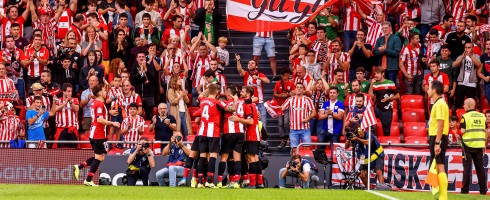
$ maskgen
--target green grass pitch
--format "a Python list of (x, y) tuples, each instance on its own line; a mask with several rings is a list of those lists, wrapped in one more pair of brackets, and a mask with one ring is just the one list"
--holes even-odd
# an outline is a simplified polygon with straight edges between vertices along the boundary
[[(275, 200), (296, 199), (294, 200), (315, 199), (337, 199), (346, 200), (350, 199), (369, 200), (377, 200), (385, 198), (360, 190), (334, 190), (312, 189), (303, 190), (301, 189), (264, 189), (260, 190), (240, 189), (203, 189), (187, 188), (149, 187), (142, 187), (106, 186), (94, 187), (67, 185), (30, 185), (2, 184), (0, 187), (0, 199), (10, 200), (21, 199), (34, 199), (36, 200), (47, 199), (51, 200), (56, 199), (81, 199), (88, 200), (99, 199), (136, 200), (160, 199), (181, 200), (189, 199), (194, 200), (221, 200), (244, 199), (253, 200), (258, 199)], [(418, 200), (433, 199), (430, 192), (377, 192), (402, 200)], [(467, 200), (486, 199), (490, 199), (490, 196), (449, 194), (449, 199), (463, 199)]]

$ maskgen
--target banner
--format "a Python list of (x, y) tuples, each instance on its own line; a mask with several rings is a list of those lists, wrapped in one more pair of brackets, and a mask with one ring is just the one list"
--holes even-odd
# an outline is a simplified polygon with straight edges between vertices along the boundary
[(227, 25), (229, 29), (250, 32), (262, 32), (284, 30), (289, 29), (304, 23), (313, 15), (319, 12), (325, 8), (334, 4), (338, 0), (255, 0), (227, 0), (226, 6), (227, 20)]
[[(430, 185), (424, 182), (428, 173), (431, 158), (430, 153), (427, 147), (419, 148), (384, 147), (384, 170), (385, 182), (390, 183), (394, 190), (413, 190), (417, 191), (426, 190), (430, 190)], [(448, 191), (459, 192), (462, 186), (463, 174), (463, 161), (461, 149), (448, 149), (446, 153), (446, 171), (448, 175)], [(350, 172), (353, 168), (352, 152), (352, 148), (345, 149), (343, 143), (336, 143), (334, 146), (333, 158), (334, 162), (339, 163), (332, 166), (332, 184), (338, 185), (343, 177), (342, 172)], [(490, 187), (488, 174), (490, 166), (489, 161), (490, 153), (487, 152), (483, 157), (483, 162), (485, 175), (488, 187)], [(478, 180), (476, 176), (476, 172), (473, 165), (472, 177), (470, 179), (470, 191), (479, 191)], [(375, 174), (371, 172), (371, 183), (376, 183)], [(356, 158), (356, 170), (360, 166)]]

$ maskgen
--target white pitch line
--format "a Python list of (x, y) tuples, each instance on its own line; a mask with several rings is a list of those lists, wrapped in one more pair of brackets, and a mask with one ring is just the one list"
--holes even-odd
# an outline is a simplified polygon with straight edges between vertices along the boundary
[(365, 190), (365, 191), (381, 197), (391, 200), (399, 200), (396, 198), (392, 197), (388, 195), (383, 194), (372, 190)]

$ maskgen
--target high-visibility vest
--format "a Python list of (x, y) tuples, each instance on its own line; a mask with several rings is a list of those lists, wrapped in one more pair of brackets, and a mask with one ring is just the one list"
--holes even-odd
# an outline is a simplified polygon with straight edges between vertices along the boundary
[(462, 138), (465, 145), (472, 148), (485, 148), (486, 144), (486, 128), (485, 130), (486, 120), (485, 115), (479, 112), (475, 111), (470, 111), (468, 112), (462, 116), (462, 120), (461, 121), (465, 123), (466, 127), (465, 126), (465, 131)]

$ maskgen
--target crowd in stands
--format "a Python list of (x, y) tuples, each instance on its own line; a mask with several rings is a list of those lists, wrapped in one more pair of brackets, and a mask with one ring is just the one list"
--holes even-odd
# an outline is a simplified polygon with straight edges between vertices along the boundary
[[(369, 13), (353, 0), (344, 0), (335, 6), (324, 9), (305, 23), (290, 30), (287, 38), (274, 38), (272, 32), (257, 32), (253, 39), (253, 59), (243, 62), (236, 56), (237, 63), (232, 63), (227, 47), (229, 38), (219, 35), (220, 23), (226, 17), (217, 9), (218, 1), (206, 0), (55, 0), (9, 0), (0, 5), (1, 40), (0, 77), (0, 140), (24, 139), (40, 141), (51, 140), (88, 140), (92, 122), (90, 106), (93, 99), (92, 88), (101, 83), (106, 85), (108, 93), (106, 103), (111, 121), (122, 123), (120, 128), (109, 127), (109, 139), (137, 142), (145, 133), (146, 126), (153, 131), (151, 138), (162, 141), (170, 141), (174, 131), (181, 132), (184, 139), (195, 133), (192, 120), (198, 97), (211, 83), (218, 83), (223, 96), (228, 84), (223, 71), (236, 70), (243, 79), (243, 86), (254, 86), (254, 100), (265, 128), (270, 117), (266, 108), (268, 101), (264, 96), (265, 84), (274, 84), (273, 99), (277, 107), (283, 105), (284, 115), (278, 117), (281, 141), (278, 148), (289, 146), (296, 147), (300, 141), (340, 142), (344, 131), (344, 117), (355, 108), (355, 95), (364, 94), (365, 103), (374, 106), (376, 116), (379, 120), (376, 132), (381, 136), (400, 136), (392, 130), (398, 125), (399, 114), (406, 130), (417, 126), (426, 127), (414, 122), (425, 122), (427, 112), (433, 103), (424, 95), (431, 82), (437, 80), (444, 83), (444, 99), (450, 104), (454, 116), (459, 116), (465, 98), (475, 98), (482, 111), (489, 107), (490, 93), (490, 26), (487, 22), (489, 13), (484, 1), (447, 0), (399, 0), (371, 1)], [(288, 39), (290, 46), (290, 66), (278, 66), (276, 59), (275, 41)], [(266, 53), (273, 74), (260, 73), (266, 66), (258, 65), (263, 49)], [(298, 82), (302, 87), (305, 103), (296, 102)], [(31, 148), (71, 146), (66, 144), (45, 144), (41, 142)], [(305, 109), (312, 112), (296, 116), (298, 109)], [(135, 144), (123, 144), (117, 148), (132, 148)]]

